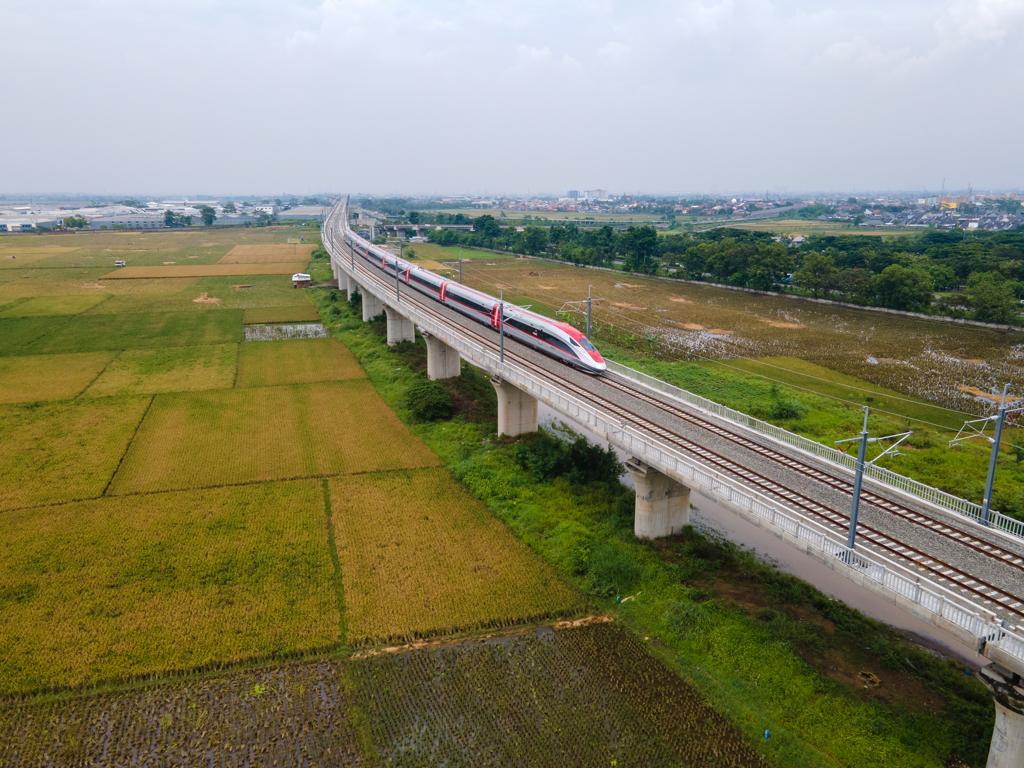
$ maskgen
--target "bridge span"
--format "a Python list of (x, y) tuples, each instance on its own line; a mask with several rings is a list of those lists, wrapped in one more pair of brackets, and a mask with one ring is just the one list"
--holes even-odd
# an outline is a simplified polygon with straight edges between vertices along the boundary
[(700, 491), (829, 566), (832, 570), (935, 626), (991, 661), (980, 674), (995, 696), (996, 720), (988, 764), (992, 768), (1024, 765), (1024, 536), (1010, 524), (1002, 530), (984, 526), (970, 516), (968, 503), (892, 474), (865, 477), (856, 549), (847, 549), (846, 536), (853, 485), (851, 468), (837, 461), (828, 448), (806, 441), (613, 362), (605, 376), (587, 376), (506, 337), (502, 356), (497, 331), (472, 321), (370, 266), (363, 256), (382, 252), (349, 229), (348, 203), (343, 198), (324, 221), (323, 238), (339, 288), (362, 297), (363, 320), (386, 314), (388, 344), (414, 340), (417, 328), (427, 343), (429, 378), (442, 379), (459, 375), (462, 360), (489, 373), (498, 396), (498, 434), (513, 436), (536, 430), (539, 402), (630, 456), (626, 464), (636, 487), (634, 530), (639, 538), (656, 538), (676, 533), (689, 523), (691, 489)]

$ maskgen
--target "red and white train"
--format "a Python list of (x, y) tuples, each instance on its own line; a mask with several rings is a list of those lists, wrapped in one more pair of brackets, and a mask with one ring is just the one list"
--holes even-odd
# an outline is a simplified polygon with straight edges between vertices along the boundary
[(348, 231), (345, 238), (350, 247), (370, 266), (394, 278), (397, 270), (399, 280), (409, 287), (497, 331), (503, 314), (504, 335), (587, 373), (600, 374), (606, 370), (606, 364), (602, 356), (581, 331), (566, 323), (552, 320), (514, 305), (505, 304), (502, 312), (501, 303), (497, 298), (446, 279), (430, 271), (412, 264), (372, 245), (360, 236)]

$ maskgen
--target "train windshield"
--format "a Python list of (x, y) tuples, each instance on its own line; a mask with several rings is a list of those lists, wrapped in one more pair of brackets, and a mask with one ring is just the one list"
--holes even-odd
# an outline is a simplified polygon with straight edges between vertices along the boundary
[(596, 351), (596, 349), (592, 344), (586, 337), (581, 335), (578, 340), (579, 344), (585, 349), (591, 352)]

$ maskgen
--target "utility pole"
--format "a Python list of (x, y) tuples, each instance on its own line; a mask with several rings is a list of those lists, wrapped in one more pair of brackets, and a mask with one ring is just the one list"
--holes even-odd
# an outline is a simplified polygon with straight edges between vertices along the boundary
[(859, 440), (858, 449), (858, 455), (855, 467), (855, 478), (851, 505), (850, 520), (847, 543), (847, 549), (853, 550), (855, 545), (860, 499), (868, 439), (868, 431), (869, 407), (865, 407), (862, 430)]
[(459, 276), (458, 280), (460, 284), (463, 284), (463, 260), (461, 255), (458, 260), (458, 272)]
[(500, 289), (498, 326), (499, 336), (499, 364), (503, 366), (504, 360), (504, 328), (503, 330), (504, 312), (503, 289)]
[(586, 302), (586, 335), (589, 339), (591, 332), (592, 310), (592, 286), (588, 285), (588, 294)]
[[(870, 407), (864, 407), (862, 431), (859, 436), (836, 441), (836, 444), (858, 441), (858, 454), (855, 466), (855, 476), (852, 497), (849, 528), (847, 542), (847, 549), (852, 552), (855, 547), (861, 493), (863, 481), (863, 477), (867, 464), (871, 464), (888, 455), (899, 455), (898, 446), (911, 435), (911, 431), (874, 438), (869, 437), (868, 426)], [(870, 462), (866, 461), (867, 444), (872, 443), (880, 443), (891, 440), (896, 440)]]
[[(1024, 411), (1024, 407), (1018, 399), (1012, 406), (1008, 404), (1009, 384), (1005, 384), (1003, 389), (997, 413), (991, 416), (966, 421), (960, 429), (954, 439), (950, 440), (949, 445), (953, 447), (966, 440), (976, 437), (982, 437), (990, 441), (992, 445), (982, 506), (981, 521), (983, 525), (988, 526), (990, 521), (992, 496), (1002, 434), (1005, 421), (1007, 415)], [(994, 434), (990, 439), (985, 433), (985, 428), (989, 422), (994, 422)]]
[(997, 415), (996, 415), (994, 435), (992, 441), (992, 446), (982, 507), (982, 523), (988, 527), (989, 521), (990, 509), (994, 480), (1000, 447), (1001, 438), (1007, 410), (1007, 399), (1009, 388), (1008, 382), (1004, 386)]

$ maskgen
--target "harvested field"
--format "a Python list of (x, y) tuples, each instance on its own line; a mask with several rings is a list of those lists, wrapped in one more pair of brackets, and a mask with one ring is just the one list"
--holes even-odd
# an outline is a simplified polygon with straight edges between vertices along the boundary
[(15, 403), (70, 399), (82, 392), (95, 379), (115, 355), (111, 352), (93, 352), (52, 355), (0, 357), (0, 403)]
[(282, 243), (278, 244), (254, 245), (236, 245), (220, 260), (220, 264), (296, 263), (301, 262), (308, 264), (312, 252), (316, 246), (312, 244), (293, 244)]
[(334, 339), (297, 339), (285, 341), (272, 341), (241, 345), (238, 360), (238, 373), (236, 386), (247, 387), (365, 378), (365, 374), (349, 350)]
[(249, 264), (234, 264), (230, 263), (206, 264), (125, 267), (103, 275), (102, 280), (112, 280), (150, 278), (167, 278), (256, 275), (290, 275), (304, 270), (308, 262), (281, 262)]
[(438, 465), (439, 461), (396, 417), (367, 381), (350, 381), (157, 396), (112, 484), (112, 494), (203, 487), (246, 482)]
[[(760, 295), (702, 285), (630, 275), (626, 284), (621, 273), (575, 267), (531, 259), (504, 261), (492, 266), (475, 261), (463, 270), (466, 284), (493, 293), (503, 286), (507, 297), (553, 315), (566, 301), (579, 301), (593, 285), (595, 338), (608, 331), (640, 339), (655, 338), (663, 356), (685, 359), (723, 359), (747, 357), (782, 357), (799, 358), (944, 406), (979, 413), (986, 409), (960, 387), (973, 386), (986, 390), (1009, 380), (1016, 392), (1024, 388), (1024, 332), (1009, 332), (816, 303), (783, 297)], [(578, 312), (568, 318), (579, 324), (582, 320)]]
[(244, 312), (243, 321), (246, 324), (312, 322), (320, 322), (320, 316), (316, 308), (307, 302), (291, 306), (271, 307), (261, 307), (248, 309)]
[(37, 407), (12, 405), (0, 407), (0, 433), (3, 437), (3, 450), (0, 454), (0, 510), (99, 496), (104, 491), (149, 403), (149, 398), (113, 398), (75, 403), (57, 403)]
[(43, 296), (27, 299), (7, 308), (0, 313), (0, 317), (21, 317), (59, 315), (74, 315), (88, 310), (101, 303), (109, 297), (105, 294), (73, 294), (57, 296)]
[(235, 672), (199, 681), (167, 684), (123, 693), (98, 695), (61, 702), (0, 706), (0, 764), (37, 767), (65, 764), (88, 765), (272, 765), (284, 768), (314, 765), (348, 768), (361, 765), (358, 736), (348, 716), (349, 701), (340, 681), (339, 663), (333, 661), (292, 662), (271, 668)]
[(342, 570), (348, 637), (350, 643), (406, 639), (486, 627), (504, 626), (576, 610), (582, 605), (579, 595), (558, 578), (552, 568), (520, 542), (443, 468), (410, 472), (396, 472), (336, 478), (331, 481), (332, 517)]
[(0, 625), (0, 693), (7, 694), (56, 687), (67, 687), (331, 646), (338, 641), (340, 623), (333, 567), (329, 553), (321, 484), (313, 480), (135, 497), (107, 498), (5, 513), (0, 540), (0, 599), (5, 620)]
[(230, 388), (234, 384), (238, 344), (211, 344), (206, 345), (125, 351), (119, 354), (88, 389), (85, 396), (95, 397), (117, 394), (154, 394), (164, 392), (178, 392)]
[(468, 641), (458, 645), (375, 656), (351, 663), (357, 703), (362, 707), (375, 749), (384, 765), (504, 766), (704, 766), (711, 768), (766, 765), (764, 760), (752, 747), (752, 735), (745, 736), (704, 702), (698, 693), (651, 656), (637, 638), (615, 625), (606, 623), (565, 630), (542, 628), (528, 635)]
[[(39, 353), (131, 349), (172, 346), (191, 346), (207, 344), (220, 344), (240, 341), (242, 334), (242, 313), (238, 310), (221, 310), (208, 312), (129, 313), (120, 315), (88, 314), (73, 318), (24, 318), (25, 327), (18, 328), (13, 335), (21, 337), (21, 343), (12, 342), (13, 348), (8, 354), (35, 352)], [(0, 338), (6, 324), (20, 322), (13, 320), (0, 320)], [(37, 326), (29, 325), (30, 320), (37, 321)], [(3, 342), (0, 342), (0, 354), (3, 354)]]

